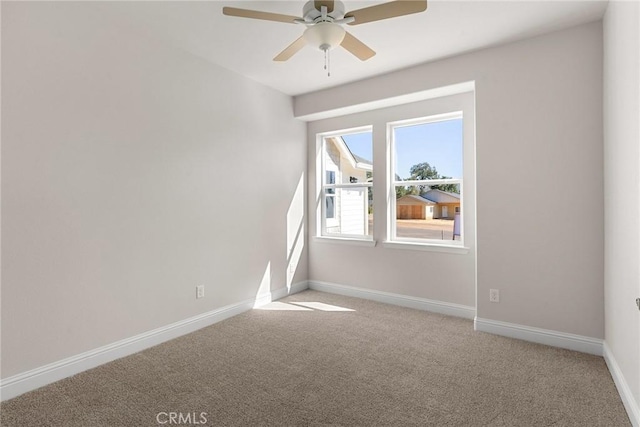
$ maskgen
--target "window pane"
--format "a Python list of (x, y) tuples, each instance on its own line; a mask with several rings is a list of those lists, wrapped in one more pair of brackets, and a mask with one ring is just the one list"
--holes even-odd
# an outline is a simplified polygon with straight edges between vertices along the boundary
[(446, 185), (435, 185), (421, 194), (402, 194), (408, 187), (396, 186), (396, 238), (424, 239), (448, 241), (461, 241), (460, 212), (459, 214), (461, 204), (459, 184), (448, 184)]
[[(407, 195), (396, 199), (396, 237), (403, 238), (437, 240), (448, 241), (461, 240), (460, 213), (460, 192), (458, 184), (448, 184), (446, 189), (452, 191), (446, 191), (436, 186), (421, 195)], [(398, 186), (396, 190), (403, 188)]]
[[(326, 175), (325, 180), (326, 178), (326, 184), (335, 184), (335, 171), (326, 171)], [(334, 194), (336, 189), (330, 188), (329, 187), (326, 191), (327, 194)]]
[[(372, 132), (362, 132), (358, 133), (327, 137), (323, 139), (322, 158), (324, 185), (332, 185), (351, 184), (372, 182)], [(365, 186), (345, 188), (324, 188), (325, 199), (324, 212), (325, 218), (323, 234), (328, 235), (363, 236), (371, 236), (373, 216), (372, 207), (372, 192), (370, 188)]]
[(396, 180), (412, 180), (450, 178), (462, 178), (463, 168), (462, 162), (463, 156), (462, 118), (448, 120), (394, 128), (395, 162), (395, 170)]
[(335, 171), (327, 171), (326, 174), (326, 184), (335, 184)]
[(366, 172), (364, 177), (360, 176), (350, 176), (350, 178), (354, 178), (358, 181), (351, 180), (350, 182), (371, 182), (372, 178), (373, 154), (372, 132), (366, 132), (364, 133), (350, 134), (342, 136), (342, 139), (350, 152), (352, 153), (358, 169), (365, 170)]
[(326, 218), (331, 219), (335, 218), (335, 196), (331, 195), (327, 195), (325, 201), (326, 205), (325, 206), (326, 210), (325, 211)]
[(395, 223), (395, 237), (399, 239), (409, 239), (434, 240), (449, 243), (462, 240), (460, 223), (461, 189), (460, 183), (450, 184), (430, 184), (428, 180), (449, 179), (463, 180), (463, 119), (459, 117), (445, 120), (426, 122), (413, 125), (399, 126), (393, 128), (393, 151), (394, 167), (392, 178), (398, 181), (410, 180), (417, 181), (425, 181), (424, 185), (395, 185), (396, 196)]
[(369, 234), (369, 216), (367, 207), (368, 203), (367, 199), (368, 191), (368, 187), (358, 187), (354, 188), (346, 188), (336, 189), (336, 196), (327, 196), (326, 223), (326, 233), (336, 235), (364, 236)]

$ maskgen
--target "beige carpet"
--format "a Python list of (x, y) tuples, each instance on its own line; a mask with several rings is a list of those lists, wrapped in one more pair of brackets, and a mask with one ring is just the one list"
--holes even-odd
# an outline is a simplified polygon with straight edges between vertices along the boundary
[[(602, 358), (472, 331), (472, 321), (312, 291), (304, 291), (273, 304), (270, 310), (253, 310), (194, 333), (75, 376), (1, 404), (1, 426), (142, 426), (171, 425), (169, 416), (182, 425), (239, 426), (263, 425), (428, 426), (626, 426), (631, 425)], [(327, 311), (345, 307), (354, 311)]]

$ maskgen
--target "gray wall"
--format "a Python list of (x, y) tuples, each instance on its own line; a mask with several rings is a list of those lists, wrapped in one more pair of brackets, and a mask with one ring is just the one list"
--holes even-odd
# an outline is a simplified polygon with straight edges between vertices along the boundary
[[(307, 279), (306, 252), (298, 253), (300, 260), (295, 277), (289, 277), (287, 263), (303, 216), (303, 178), (306, 165), (305, 124), (293, 119), (291, 98), (165, 44), (157, 43), (105, 22), (91, 4), (2, 2), (2, 374), (3, 378), (230, 304), (255, 297), (261, 284), (274, 289)], [(195, 300), (195, 285), (206, 285), (206, 297)]]
[[(640, 313), (634, 303), (635, 298), (640, 297), (640, 68), (640, 5), (636, 2), (611, 1), (604, 19), (604, 117), (605, 247), (605, 342), (613, 355), (635, 400), (636, 411), (640, 411)], [(636, 412), (636, 420), (640, 420), (640, 412)]]
[[(476, 93), (477, 212), (477, 315), (482, 318), (508, 322), (598, 338), (604, 338), (603, 277), (603, 234), (602, 24), (597, 22), (519, 42), (466, 54), (295, 98), (295, 113), (301, 117), (468, 81), (475, 81)], [(343, 262), (336, 267), (331, 280), (350, 282), (358, 270), (369, 269), (366, 286), (375, 289), (437, 299), (442, 293), (437, 282), (423, 278), (428, 272), (414, 273), (389, 281), (387, 269), (403, 270), (402, 264), (389, 262), (383, 247), (359, 251), (341, 247), (336, 249)], [(428, 262), (435, 255), (425, 252), (407, 252), (408, 263)], [(501, 289), (501, 303), (489, 303), (489, 288)], [(466, 296), (461, 295), (452, 300), (448, 292), (446, 301), (467, 304)], [(318, 279), (319, 269), (311, 268), (310, 280)], [(316, 246), (311, 246), (310, 257), (314, 261), (318, 255)]]

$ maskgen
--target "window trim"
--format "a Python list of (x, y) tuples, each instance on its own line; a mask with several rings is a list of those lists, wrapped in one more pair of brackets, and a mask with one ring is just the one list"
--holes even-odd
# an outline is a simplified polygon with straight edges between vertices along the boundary
[[(375, 241), (372, 235), (330, 234), (326, 232), (327, 226), (331, 227), (327, 221), (325, 209), (325, 205), (326, 189), (332, 188), (336, 189), (361, 188), (373, 188), (373, 181), (350, 183), (342, 183), (341, 171), (334, 169), (325, 169), (325, 154), (326, 140), (333, 137), (341, 137), (347, 135), (363, 133), (373, 133), (373, 125), (367, 125), (347, 129), (320, 133), (316, 134), (316, 146), (317, 150), (316, 167), (316, 176), (318, 201), (316, 225), (317, 224), (315, 241), (357, 242), (374, 243), (370, 246), (375, 246)], [(329, 170), (335, 171), (335, 178), (336, 184), (326, 184), (326, 176), (325, 172)], [(334, 221), (336, 225), (339, 223), (337, 218), (329, 220)], [(337, 205), (334, 203), (334, 208), (337, 215)]]
[[(386, 252), (401, 249), (406, 251), (447, 252), (460, 255), (475, 253), (477, 242), (477, 203), (476, 148), (478, 136), (476, 132), (477, 114), (475, 81), (423, 91), (421, 95), (410, 99), (396, 97), (392, 103), (376, 104), (362, 104), (360, 109), (337, 109), (322, 117), (308, 117), (308, 142), (310, 146), (310, 166), (313, 170), (309, 180), (309, 200), (311, 242), (321, 241), (321, 244), (350, 245), (346, 238), (321, 237), (321, 208), (320, 197), (321, 181), (320, 150), (322, 138), (354, 132), (354, 133), (371, 131), (373, 136), (373, 147), (374, 171), (377, 183), (373, 186), (375, 217), (372, 232), (374, 241), (379, 242), (376, 246)], [(463, 140), (464, 204), (460, 209), (465, 215), (461, 225), (465, 234), (464, 248), (456, 247), (443, 247), (434, 245), (414, 244), (407, 242), (389, 242), (389, 191), (391, 184), (389, 173), (389, 150), (387, 124), (392, 123), (408, 122), (407, 118), (435, 117), (444, 113), (462, 111), (464, 115)]]
[[(387, 205), (387, 237), (383, 246), (392, 248), (403, 247), (418, 249), (425, 247), (431, 247), (442, 252), (442, 248), (461, 249), (464, 254), (466, 249), (464, 242), (465, 233), (463, 212), (464, 200), (465, 143), (464, 138), (464, 130), (465, 124), (463, 109), (450, 112), (426, 116), (387, 122), (386, 126), (387, 136), (387, 191), (389, 203)], [(460, 178), (428, 180), (416, 180), (400, 181), (396, 180), (396, 167), (395, 132), (396, 128), (441, 122), (456, 119), (463, 119), (462, 174), (464, 175)], [(459, 240), (446, 241), (442, 240), (401, 237), (397, 237), (397, 222), (396, 187), (401, 186), (424, 185), (426, 182), (432, 185), (447, 184), (456, 184), (460, 186), (460, 220), (462, 233)]]
[(468, 246), (464, 246), (445, 244), (440, 244), (432, 243), (426, 244), (423, 242), (401, 241), (387, 241), (382, 242), (382, 247), (393, 249), (406, 249), (426, 251), (457, 254), (467, 254), (470, 249)]

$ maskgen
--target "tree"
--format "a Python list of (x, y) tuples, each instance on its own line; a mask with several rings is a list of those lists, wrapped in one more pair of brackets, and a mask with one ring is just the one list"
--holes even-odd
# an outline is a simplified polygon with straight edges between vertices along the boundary
[[(410, 180), (422, 180), (445, 179), (449, 179), (452, 177), (440, 176), (436, 168), (432, 166), (427, 162), (423, 162), (415, 165), (410, 168)], [(441, 184), (437, 185), (420, 185), (414, 190), (418, 192), (407, 192), (404, 194), (422, 194), (431, 189), (438, 189), (442, 191), (450, 192), (459, 194), (460, 190), (458, 184)], [(411, 187), (412, 191), (415, 187)]]
[[(437, 185), (434, 185), (430, 187), (433, 189), (438, 189), (442, 191), (459, 194), (460, 192), (459, 185), (457, 184), (441, 184)], [(439, 178), (442, 179), (451, 179), (451, 177), (443, 176)]]
[[(420, 193), (419, 189), (415, 186), (397, 186), (395, 187), (396, 193), (396, 199), (398, 199), (406, 195), (419, 195)], [(402, 179), (400, 176), (396, 174), (396, 181), (401, 181)]]
[[(431, 166), (428, 162), (423, 162), (418, 164), (414, 165), (410, 168), (410, 174), (409, 180), (428, 180), (439, 179), (440, 176), (436, 168)], [(416, 187), (411, 187), (412, 191), (414, 188), (416, 192), (415, 194), (422, 194), (426, 193), (429, 189), (438, 187), (434, 186), (420, 185)]]
[[(396, 187), (396, 197), (397, 199), (406, 195), (421, 195), (432, 189), (440, 189), (438, 190), (460, 194), (459, 184), (438, 184), (436, 185), (399, 186)], [(432, 166), (427, 162), (424, 162), (414, 165), (410, 169), (410, 177), (406, 180), (424, 180), (447, 179), (451, 179), (451, 177), (444, 176), (440, 176), (436, 168)], [(396, 174), (396, 180), (400, 182), (401, 178)]]
[(406, 186), (408, 187), (400, 186), (396, 186), (396, 197), (397, 199), (406, 195), (419, 195), (420, 191), (418, 187), (414, 186)]
[(410, 169), (410, 173), (411, 175), (409, 179), (414, 180), (439, 179), (440, 177), (435, 167), (432, 167), (428, 162), (424, 162), (412, 166)]

